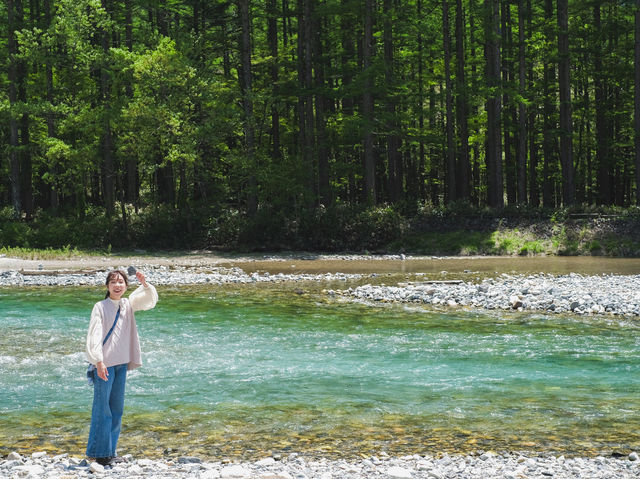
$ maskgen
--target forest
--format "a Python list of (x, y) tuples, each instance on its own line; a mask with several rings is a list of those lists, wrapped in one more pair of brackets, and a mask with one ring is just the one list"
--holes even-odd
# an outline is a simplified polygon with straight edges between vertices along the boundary
[[(246, 238), (299, 236), (309, 241), (354, 227), (353, 219), (392, 231), (400, 218), (438, 207), (541, 209), (593, 205), (627, 207), (640, 205), (640, 0), (31, 0), (4, 0), (0, 5), (0, 205), (0, 244), (25, 244), (32, 225), (64, 231), (39, 237), (41, 245), (80, 243), (71, 226), (78, 219), (93, 228), (93, 245), (117, 243), (113, 235), (100, 239), (100, 226), (107, 223), (141, 244), (162, 244), (182, 238), (196, 244), (225, 244), (243, 233)], [(332, 245), (319, 240), (316, 246), (331, 249)]]

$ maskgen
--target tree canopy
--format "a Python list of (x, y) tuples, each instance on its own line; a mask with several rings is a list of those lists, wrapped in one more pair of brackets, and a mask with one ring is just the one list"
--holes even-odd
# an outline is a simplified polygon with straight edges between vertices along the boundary
[(294, 219), (307, 212), (338, 205), (391, 205), (411, 210), (422, 204), (449, 204), (460, 201), (479, 206), (631, 205), (640, 203), (640, 29), (639, 0), (558, 0), (281, 0), (9, 0), (0, 4), (0, 90), (0, 206), (27, 221), (42, 210), (53, 215), (80, 214), (90, 207), (104, 208), (108, 215), (154, 205), (189, 217), (205, 207), (209, 218), (235, 211), (250, 216), (264, 210)]

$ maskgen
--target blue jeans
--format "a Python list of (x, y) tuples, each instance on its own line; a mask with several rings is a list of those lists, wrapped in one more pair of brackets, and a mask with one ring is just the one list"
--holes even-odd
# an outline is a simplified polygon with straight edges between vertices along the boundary
[(121, 420), (124, 408), (125, 387), (127, 371), (127, 363), (106, 368), (108, 372), (107, 382), (98, 377), (97, 370), (93, 370), (94, 378), (94, 397), (93, 401), (91, 423), (86, 455), (92, 458), (114, 457), (121, 428)]

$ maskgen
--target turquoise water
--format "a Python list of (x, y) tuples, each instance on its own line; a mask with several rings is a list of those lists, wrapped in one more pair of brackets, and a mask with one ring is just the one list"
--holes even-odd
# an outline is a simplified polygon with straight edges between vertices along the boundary
[[(121, 450), (154, 456), (184, 453), (215, 457), (256, 457), (272, 452), (298, 451), (344, 457), (383, 451), (395, 454), (452, 451), (523, 449), (573, 454), (603, 454), (640, 448), (640, 323), (631, 319), (584, 318), (558, 315), (458, 312), (444, 313), (400, 305), (369, 306), (331, 301), (320, 295), (297, 295), (281, 287), (242, 287), (235, 288), (159, 289), (161, 300), (153, 311), (137, 313), (145, 365), (129, 375)], [(0, 455), (15, 450), (43, 449), (81, 454), (86, 439), (92, 393), (84, 378), (84, 342), (90, 309), (101, 296), (95, 288), (37, 288), (33, 289), (0, 289)]]

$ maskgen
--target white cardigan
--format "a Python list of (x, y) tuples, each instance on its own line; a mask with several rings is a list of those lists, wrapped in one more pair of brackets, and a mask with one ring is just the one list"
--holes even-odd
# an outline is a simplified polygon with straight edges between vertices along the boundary
[[(95, 365), (99, 362), (103, 362), (108, 367), (123, 364), (128, 364), (128, 370), (132, 370), (142, 365), (140, 346), (134, 312), (136, 311), (152, 309), (156, 304), (158, 299), (156, 289), (148, 283), (146, 288), (141, 285), (127, 298), (122, 298), (118, 301), (108, 298), (95, 304), (91, 316), (86, 342), (86, 354), (89, 362)], [(117, 323), (110, 337), (103, 347), (102, 342), (113, 325), (118, 307), (120, 307), (120, 315)]]

